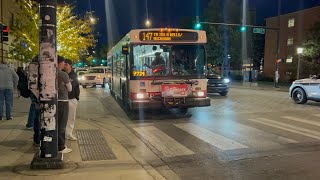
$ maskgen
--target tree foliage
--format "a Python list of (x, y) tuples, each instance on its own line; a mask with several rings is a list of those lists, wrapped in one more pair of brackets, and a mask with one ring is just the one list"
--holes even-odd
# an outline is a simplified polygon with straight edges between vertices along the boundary
[[(85, 52), (87, 48), (95, 44), (94, 36), (92, 31), (92, 27), (88, 18), (80, 18), (72, 13), (73, 8), (69, 5), (57, 6), (57, 48), (58, 54), (72, 60), (78, 60), (81, 52)], [(11, 45), (12, 47), (10, 53), (13, 59), (26, 62), (30, 61), (33, 56), (39, 53), (39, 8), (39, 4), (32, 0), (25, 0), (23, 1), (19, 1), (20, 10), (17, 15), (16, 21), (13, 26), (11, 32), (14, 38)]]
[[(231, 67), (239, 67), (241, 64), (240, 58), (241, 52), (241, 42), (240, 33), (237, 27), (232, 26), (210, 25), (204, 25), (204, 29), (207, 33), (207, 37), (208, 41), (207, 46), (208, 62), (217, 65), (223, 65), (227, 58)], [(234, 0), (223, 1), (223, 5), (220, 0), (210, 0), (208, 6), (205, 10), (205, 15), (204, 20), (209, 22), (220, 23), (222, 22), (227, 23), (240, 23), (240, 9)], [(229, 54), (230, 55), (230, 59), (226, 56)], [(224, 53), (227, 52), (227, 54)]]
[(303, 46), (304, 48), (304, 52), (303, 54), (304, 58), (310, 61), (315, 61), (320, 63), (320, 22), (318, 22), (313, 25), (313, 26), (309, 31), (307, 35), (307, 37)]

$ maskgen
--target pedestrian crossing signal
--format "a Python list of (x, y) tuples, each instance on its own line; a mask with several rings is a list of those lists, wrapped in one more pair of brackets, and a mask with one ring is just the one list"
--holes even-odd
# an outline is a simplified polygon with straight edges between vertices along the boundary
[(1, 42), (6, 41), (6, 43), (9, 39), (8, 36), (9, 30), (8, 26), (1, 24), (1, 28), (0, 26), (1, 30)]

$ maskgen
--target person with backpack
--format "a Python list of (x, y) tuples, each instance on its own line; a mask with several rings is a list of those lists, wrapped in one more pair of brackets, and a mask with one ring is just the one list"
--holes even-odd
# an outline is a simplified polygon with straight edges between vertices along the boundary
[(12, 114), (13, 100), (13, 88), (14, 90), (17, 86), (19, 78), (16, 72), (12, 69), (10, 69), (8, 65), (3, 61), (1, 61), (0, 64), (0, 120), (3, 120), (3, 107), (5, 102), (6, 108), (6, 116), (7, 120), (12, 120), (13, 118)]

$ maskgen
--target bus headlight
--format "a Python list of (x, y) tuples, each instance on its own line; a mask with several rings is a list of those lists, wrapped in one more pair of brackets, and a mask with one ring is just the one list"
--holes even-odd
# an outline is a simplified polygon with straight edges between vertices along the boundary
[(196, 93), (198, 97), (202, 97), (206, 94), (202, 91), (199, 91)]
[(136, 97), (138, 98), (136, 99), (144, 99), (144, 94), (142, 93), (137, 93)]
[(224, 81), (224, 83), (229, 83), (230, 81), (230, 79), (225, 78)]

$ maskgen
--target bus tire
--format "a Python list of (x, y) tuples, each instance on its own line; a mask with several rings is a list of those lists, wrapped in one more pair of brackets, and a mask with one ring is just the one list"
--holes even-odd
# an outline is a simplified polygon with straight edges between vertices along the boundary
[(126, 89), (125, 91), (125, 87), (123, 84), (122, 89), (122, 103), (124, 107), (124, 111), (125, 110), (127, 114), (130, 113), (131, 109), (130, 111), (130, 107), (128, 101), (128, 95)]

